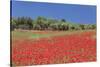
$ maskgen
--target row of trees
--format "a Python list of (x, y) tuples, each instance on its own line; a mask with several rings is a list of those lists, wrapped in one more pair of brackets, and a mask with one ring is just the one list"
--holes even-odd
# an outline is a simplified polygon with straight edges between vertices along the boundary
[(44, 17), (39, 17), (41, 16), (37, 17), (37, 19), (34, 19), (34, 20), (29, 17), (25, 17), (11, 18), (11, 30), (18, 29), (23, 29), (27, 30), (25, 29), (32, 30), (63, 30), (61, 31), (70, 30), (83, 30), (92, 29), (96, 29), (96, 24), (80, 24), (70, 23), (68, 22), (64, 19), (59, 20), (53, 19), (48, 19)]

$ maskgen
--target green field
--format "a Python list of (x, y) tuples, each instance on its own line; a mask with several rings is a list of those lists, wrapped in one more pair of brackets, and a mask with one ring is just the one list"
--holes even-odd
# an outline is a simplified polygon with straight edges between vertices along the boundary
[(13, 31), (12, 33), (12, 37), (15, 38), (31, 38), (35, 39), (39, 38), (43, 38), (55, 36), (59, 36), (66, 35), (74, 34), (77, 33), (75, 34), (84, 32), (89, 31), (94, 31), (92, 30), (83, 30), (85, 31), (81, 30), (79, 31), (55, 31), (57, 32), (51, 31), (37, 31), (40, 32), (47, 32), (45, 33), (37, 33), (33, 31)]

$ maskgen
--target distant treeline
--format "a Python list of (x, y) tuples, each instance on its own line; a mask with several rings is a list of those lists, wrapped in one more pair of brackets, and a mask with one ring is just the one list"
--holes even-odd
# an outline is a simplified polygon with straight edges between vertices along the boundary
[(96, 24), (81, 24), (71, 23), (67, 21), (64, 19), (58, 20), (54, 19), (50, 19), (43, 17), (40, 16), (35, 19), (33, 19), (29, 17), (25, 17), (11, 18), (11, 23), (10, 21), (11, 25), (11, 30), (17, 29), (30, 30), (58, 30), (62, 31), (71, 30), (85, 30), (92, 29), (96, 29)]

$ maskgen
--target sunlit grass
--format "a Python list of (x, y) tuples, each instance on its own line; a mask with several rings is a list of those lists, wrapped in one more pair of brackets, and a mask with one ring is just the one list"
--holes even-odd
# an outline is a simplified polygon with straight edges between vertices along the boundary
[[(84, 31), (83, 30), (75, 31), (72, 30), (72, 31), (50, 31), (51, 32), (47, 31), (48, 33), (43, 33), (43, 34), (37, 32), (44, 32), (44, 31), (38, 31), (34, 33), (34, 31), (14, 31), (12, 32), (12, 36), (13, 38), (34, 38), (35, 39), (36, 38), (37, 39), (38, 38), (52, 37), (53, 36), (71, 35), (71, 34), (75, 34), (76, 33), (76, 34), (79, 34), (86, 31), (91, 31), (91, 30), (84, 30)], [(93, 31), (93, 30), (92, 30)], [(46, 31), (45, 32), (46, 32)]]

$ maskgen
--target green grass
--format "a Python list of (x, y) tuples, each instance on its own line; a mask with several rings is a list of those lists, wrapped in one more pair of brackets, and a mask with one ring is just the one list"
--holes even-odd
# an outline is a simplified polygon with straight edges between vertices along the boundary
[(12, 37), (17, 38), (38, 38), (49, 37), (54, 35), (56, 34), (49, 34), (51, 33), (45, 34), (34, 33), (29, 31), (30, 32), (26, 31), (28, 32), (18, 31), (13, 31), (12, 33)]
[(56, 33), (50, 34), (52, 33), (42, 34), (38, 33), (28, 32), (17, 31), (13, 31), (12, 33), (12, 37), (19, 38), (40, 38), (49, 37), (53, 36), (62, 35), (65, 33), (63, 32)]
[(32, 33), (30, 32), (25, 32), (17, 31), (13, 31), (12, 34), (12, 36), (17, 37), (28, 37), (32, 35)]
[(37, 38), (48, 37), (52, 35), (50, 34), (32, 34), (31, 38)]
[[(17, 38), (34, 38), (34, 39), (48, 37), (57, 36), (68, 35), (76, 33), (80, 33), (85, 31), (61, 31), (53, 33), (48, 33), (44, 34), (38, 33), (34, 33), (30, 31), (13, 31), (12, 33), (12, 37)], [(88, 29), (88, 31), (89, 31), (89, 30)]]

